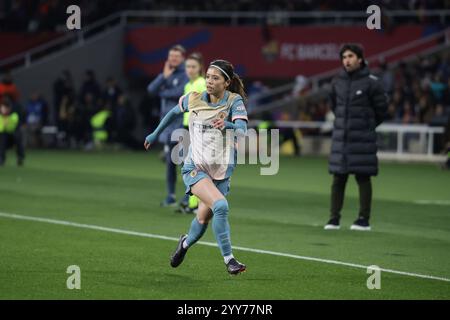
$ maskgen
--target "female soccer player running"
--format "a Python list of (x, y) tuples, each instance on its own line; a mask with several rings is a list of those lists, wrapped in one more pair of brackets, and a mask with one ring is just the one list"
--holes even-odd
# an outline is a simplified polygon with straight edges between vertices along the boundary
[(170, 262), (172, 267), (178, 267), (182, 262), (188, 249), (196, 243), (204, 234), (211, 219), (214, 233), (228, 272), (235, 275), (246, 270), (246, 266), (235, 259), (232, 253), (228, 217), (229, 207), (225, 196), (229, 193), (230, 179), (236, 163), (237, 156), (234, 136), (230, 137), (230, 130), (236, 135), (245, 135), (247, 130), (247, 115), (244, 103), (245, 94), (242, 81), (234, 71), (232, 64), (224, 60), (215, 60), (209, 65), (206, 75), (206, 91), (199, 93), (192, 92), (180, 98), (179, 103), (162, 120), (154, 132), (146, 137), (144, 146), (147, 150), (156, 140), (161, 131), (184, 112), (189, 111), (189, 122), (190, 144), (189, 151), (182, 168), (183, 180), (187, 188), (186, 193), (196, 195), (200, 200), (197, 216), (193, 219), (188, 234), (181, 236)]
[[(203, 58), (200, 53), (194, 52), (186, 59), (185, 65), (186, 73), (190, 81), (185, 85), (184, 90), (184, 95), (189, 93), (194, 92), (200, 93), (206, 90), (206, 81), (204, 77), (204, 67)], [(186, 213), (196, 213), (198, 210), (198, 198), (194, 195), (186, 194), (182, 200), (180, 205), (179, 211)], [(189, 127), (189, 112), (184, 112), (183, 125), (187, 130)]]

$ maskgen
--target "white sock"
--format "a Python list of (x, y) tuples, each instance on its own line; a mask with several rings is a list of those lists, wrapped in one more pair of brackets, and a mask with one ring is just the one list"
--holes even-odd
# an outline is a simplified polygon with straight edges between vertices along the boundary
[(182, 244), (183, 249), (187, 249), (188, 247), (188, 245), (186, 239), (185, 239)]
[(234, 258), (235, 257), (231, 254), (232, 255), (224, 256), (224, 260), (225, 264), (228, 264), (230, 260)]

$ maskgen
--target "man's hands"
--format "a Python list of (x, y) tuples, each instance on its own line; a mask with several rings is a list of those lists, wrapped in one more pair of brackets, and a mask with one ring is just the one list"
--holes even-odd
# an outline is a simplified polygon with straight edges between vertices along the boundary
[(174, 69), (171, 65), (170, 67), (169, 61), (166, 61), (164, 66), (163, 73), (163, 77), (166, 79), (174, 72), (175, 68)]

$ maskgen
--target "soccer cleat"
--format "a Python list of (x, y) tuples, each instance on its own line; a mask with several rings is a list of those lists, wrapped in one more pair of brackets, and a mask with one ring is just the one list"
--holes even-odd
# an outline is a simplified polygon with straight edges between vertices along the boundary
[(187, 209), (187, 204), (183, 202), (180, 202), (178, 208), (176, 208), (175, 212), (178, 213), (184, 213), (185, 209), (186, 207)]
[(357, 219), (350, 228), (351, 230), (366, 231), (370, 231), (371, 229), (368, 219), (361, 217)]
[(340, 223), (338, 218), (333, 218), (328, 221), (328, 222), (324, 227), (325, 230), (339, 230), (340, 228)]
[(178, 208), (174, 211), (177, 213), (190, 214), (197, 214), (198, 208), (190, 208), (187, 203), (182, 203), (184, 202), (180, 203)]
[(183, 261), (188, 249), (186, 248), (185, 250), (183, 247), (183, 243), (184, 241), (187, 237), (187, 235), (183, 235), (181, 236), (176, 249), (172, 255), (171, 257), (170, 264), (173, 268), (175, 268), (179, 266)]
[(186, 207), (183, 211), (184, 214), (197, 214), (198, 210), (198, 208), (192, 208)]
[(236, 275), (242, 272), (245, 272), (246, 270), (246, 266), (243, 264), (237, 261), (236, 259), (232, 258), (226, 265), (228, 273), (232, 275)]

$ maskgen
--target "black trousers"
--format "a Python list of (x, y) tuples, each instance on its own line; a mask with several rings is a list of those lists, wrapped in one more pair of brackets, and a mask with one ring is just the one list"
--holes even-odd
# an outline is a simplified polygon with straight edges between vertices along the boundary
[[(349, 174), (335, 174), (333, 178), (332, 188), (331, 193), (331, 218), (339, 218), (341, 217), (340, 213), (342, 209), (344, 201), (345, 189)], [(360, 205), (359, 212), (359, 216), (368, 219), (370, 218), (372, 197), (372, 190), (371, 179), (369, 175), (355, 175), (355, 178), (358, 184), (359, 190), (359, 201)]]
[(292, 140), (294, 147), (294, 151), (296, 156), (299, 156), (301, 151), (300, 148), (299, 143), (295, 134), (294, 130), (291, 128), (287, 129), (282, 131), (282, 143), (286, 142), (287, 141)]
[(17, 161), (21, 161), (25, 158), (25, 154), (23, 141), (22, 136), (22, 135), (19, 128), (13, 133), (0, 133), (0, 165), (3, 164), (6, 159), (6, 150), (11, 147), (15, 144), (16, 146)]

